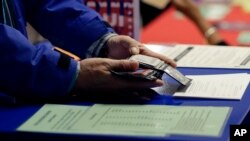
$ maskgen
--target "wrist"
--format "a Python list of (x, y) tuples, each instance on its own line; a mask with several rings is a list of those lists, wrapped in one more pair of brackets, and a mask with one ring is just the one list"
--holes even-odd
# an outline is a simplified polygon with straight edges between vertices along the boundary
[(210, 27), (204, 32), (204, 36), (209, 44), (216, 45), (220, 42), (222, 41), (222, 39), (219, 35), (216, 28), (212, 26)]
[(212, 26), (208, 28), (204, 33), (205, 38), (209, 39), (212, 35), (216, 33), (217, 31), (215, 27)]
[(108, 43), (111, 38), (115, 36), (117, 36), (117, 34), (113, 33), (111, 33), (107, 35), (104, 37), (104, 42), (98, 56), (101, 57), (107, 57), (108, 56), (109, 44)]

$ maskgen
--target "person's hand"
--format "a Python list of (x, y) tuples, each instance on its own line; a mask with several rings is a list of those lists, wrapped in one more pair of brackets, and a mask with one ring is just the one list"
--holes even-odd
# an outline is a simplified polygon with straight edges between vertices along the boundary
[(172, 65), (170, 66), (176, 67), (176, 63), (172, 60), (165, 56), (152, 51), (145, 47), (143, 44), (128, 36), (120, 35), (119, 35), (111, 37), (107, 42), (108, 50), (108, 56), (109, 58), (118, 59), (125, 59), (131, 56), (132, 55), (141, 54), (153, 57), (158, 58), (162, 60), (166, 63)]
[(127, 60), (116, 60), (105, 58), (91, 58), (89, 59), (85, 59), (80, 62), (80, 70), (75, 86), (75, 90), (81, 91), (92, 92), (110, 92), (126, 90), (130, 90), (148, 88), (159, 86), (163, 85), (163, 81), (158, 79), (154, 81), (144, 81), (132, 79), (128, 79), (120, 78), (111, 74), (110, 70), (121, 71), (133, 71), (137, 70), (139, 66), (138, 62)]
[(132, 55), (139, 54), (139, 47), (144, 45), (141, 44), (141, 43), (128, 36), (122, 35), (112, 36), (107, 42), (108, 50), (108, 56), (109, 58), (118, 59), (124, 59), (130, 57)]

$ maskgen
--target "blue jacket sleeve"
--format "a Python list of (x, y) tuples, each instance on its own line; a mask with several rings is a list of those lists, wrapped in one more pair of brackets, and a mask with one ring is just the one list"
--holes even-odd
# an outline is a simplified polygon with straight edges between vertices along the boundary
[(71, 52), (77, 55), (82, 58), (84, 58), (87, 51), (90, 46), (97, 40), (104, 35), (110, 32), (114, 32), (113, 29), (108, 26), (103, 21), (97, 13), (83, 4), (83, 0), (30, 0), (25, 2), (25, 6), (28, 21), (45, 37), (50, 40), (53, 44)]
[(34, 96), (42, 98), (48, 98), (63, 97), (68, 93), (69, 87), (72, 81), (76, 74), (77, 61), (71, 60), (69, 69), (62, 69), (57, 65), (60, 54), (52, 50), (52, 45), (48, 43), (46, 44), (41, 44), (34, 46), (29, 42), (25, 36), (18, 31), (8, 26), (4, 25), (0, 23), (0, 34), (1, 32), (0, 41), (0, 91), (9, 94), (22, 97), (27, 97)]

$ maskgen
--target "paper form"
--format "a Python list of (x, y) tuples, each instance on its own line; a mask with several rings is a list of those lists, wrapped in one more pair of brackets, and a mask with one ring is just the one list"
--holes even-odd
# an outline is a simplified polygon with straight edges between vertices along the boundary
[(79, 118), (83, 116), (88, 109), (90, 107), (84, 106), (74, 106), (50, 104), (45, 104), (36, 114), (31, 117), (29, 121), (24, 123), (18, 130), (22, 130), (26, 129), (28, 131), (50, 132), (62, 132), (66, 131), (71, 128), (71, 127), (78, 119)]
[(168, 52), (168, 50), (173, 48), (175, 46), (172, 44), (165, 44), (167, 45), (163, 44), (144, 44), (144, 46), (152, 51), (156, 52), (160, 54), (163, 54), (164, 56), (165, 52)]
[(130, 135), (135, 136), (166, 136), (170, 134), (196, 135), (203, 136), (220, 136), (231, 110), (231, 107), (222, 107), (182, 106), (148, 105), (100, 105), (98, 104), (91, 107), (56, 105), (47, 105), (44, 106), (33, 116), (26, 122), (17, 129), (18, 131), (41, 132), (51, 133), (92, 134)]
[(234, 74), (230, 75), (229, 74), (225, 75), (214, 75), (208, 76), (210, 75), (204, 76), (186, 76), (189, 78), (193, 79), (190, 86), (186, 88), (184, 88), (174, 94), (174, 96), (189, 97), (207, 98), (226, 99), (233, 99), (240, 100), (242, 97), (249, 83), (250, 78), (248, 74)]
[(192, 67), (211, 68), (224, 68), (249, 69), (250, 67), (250, 48), (242, 47), (223, 47), (204, 45), (177, 45), (173, 48), (172, 48), (166, 52), (165, 51), (165, 55), (176, 61), (178, 67)]
[(179, 85), (168, 84), (168, 82), (164, 82), (167, 83), (162, 87), (157, 87), (152, 90), (155, 90), (157, 93), (162, 94), (173, 94), (173, 96), (178, 97), (183, 97), (204, 98), (225, 99), (231, 99), (240, 100), (244, 94), (245, 91), (248, 86), (250, 78), (250, 75), (246, 73), (242, 73), (236, 74), (238, 73), (234, 74), (228, 74), (206, 75), (193, 75), (185, 76), (193, 80), (191, 81), (190, 86), (181, 87), (183, 88), (179, 88), (178, 89)]

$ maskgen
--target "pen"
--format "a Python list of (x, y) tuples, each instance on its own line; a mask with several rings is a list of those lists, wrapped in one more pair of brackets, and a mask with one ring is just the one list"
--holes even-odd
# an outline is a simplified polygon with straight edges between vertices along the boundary
[(74, 54), (65, 50), (62, 49), (58, 47), (55, 47), (52, 49), (56, 51), (64, 54), (77, 61), (80, 61), (80, 58)]

